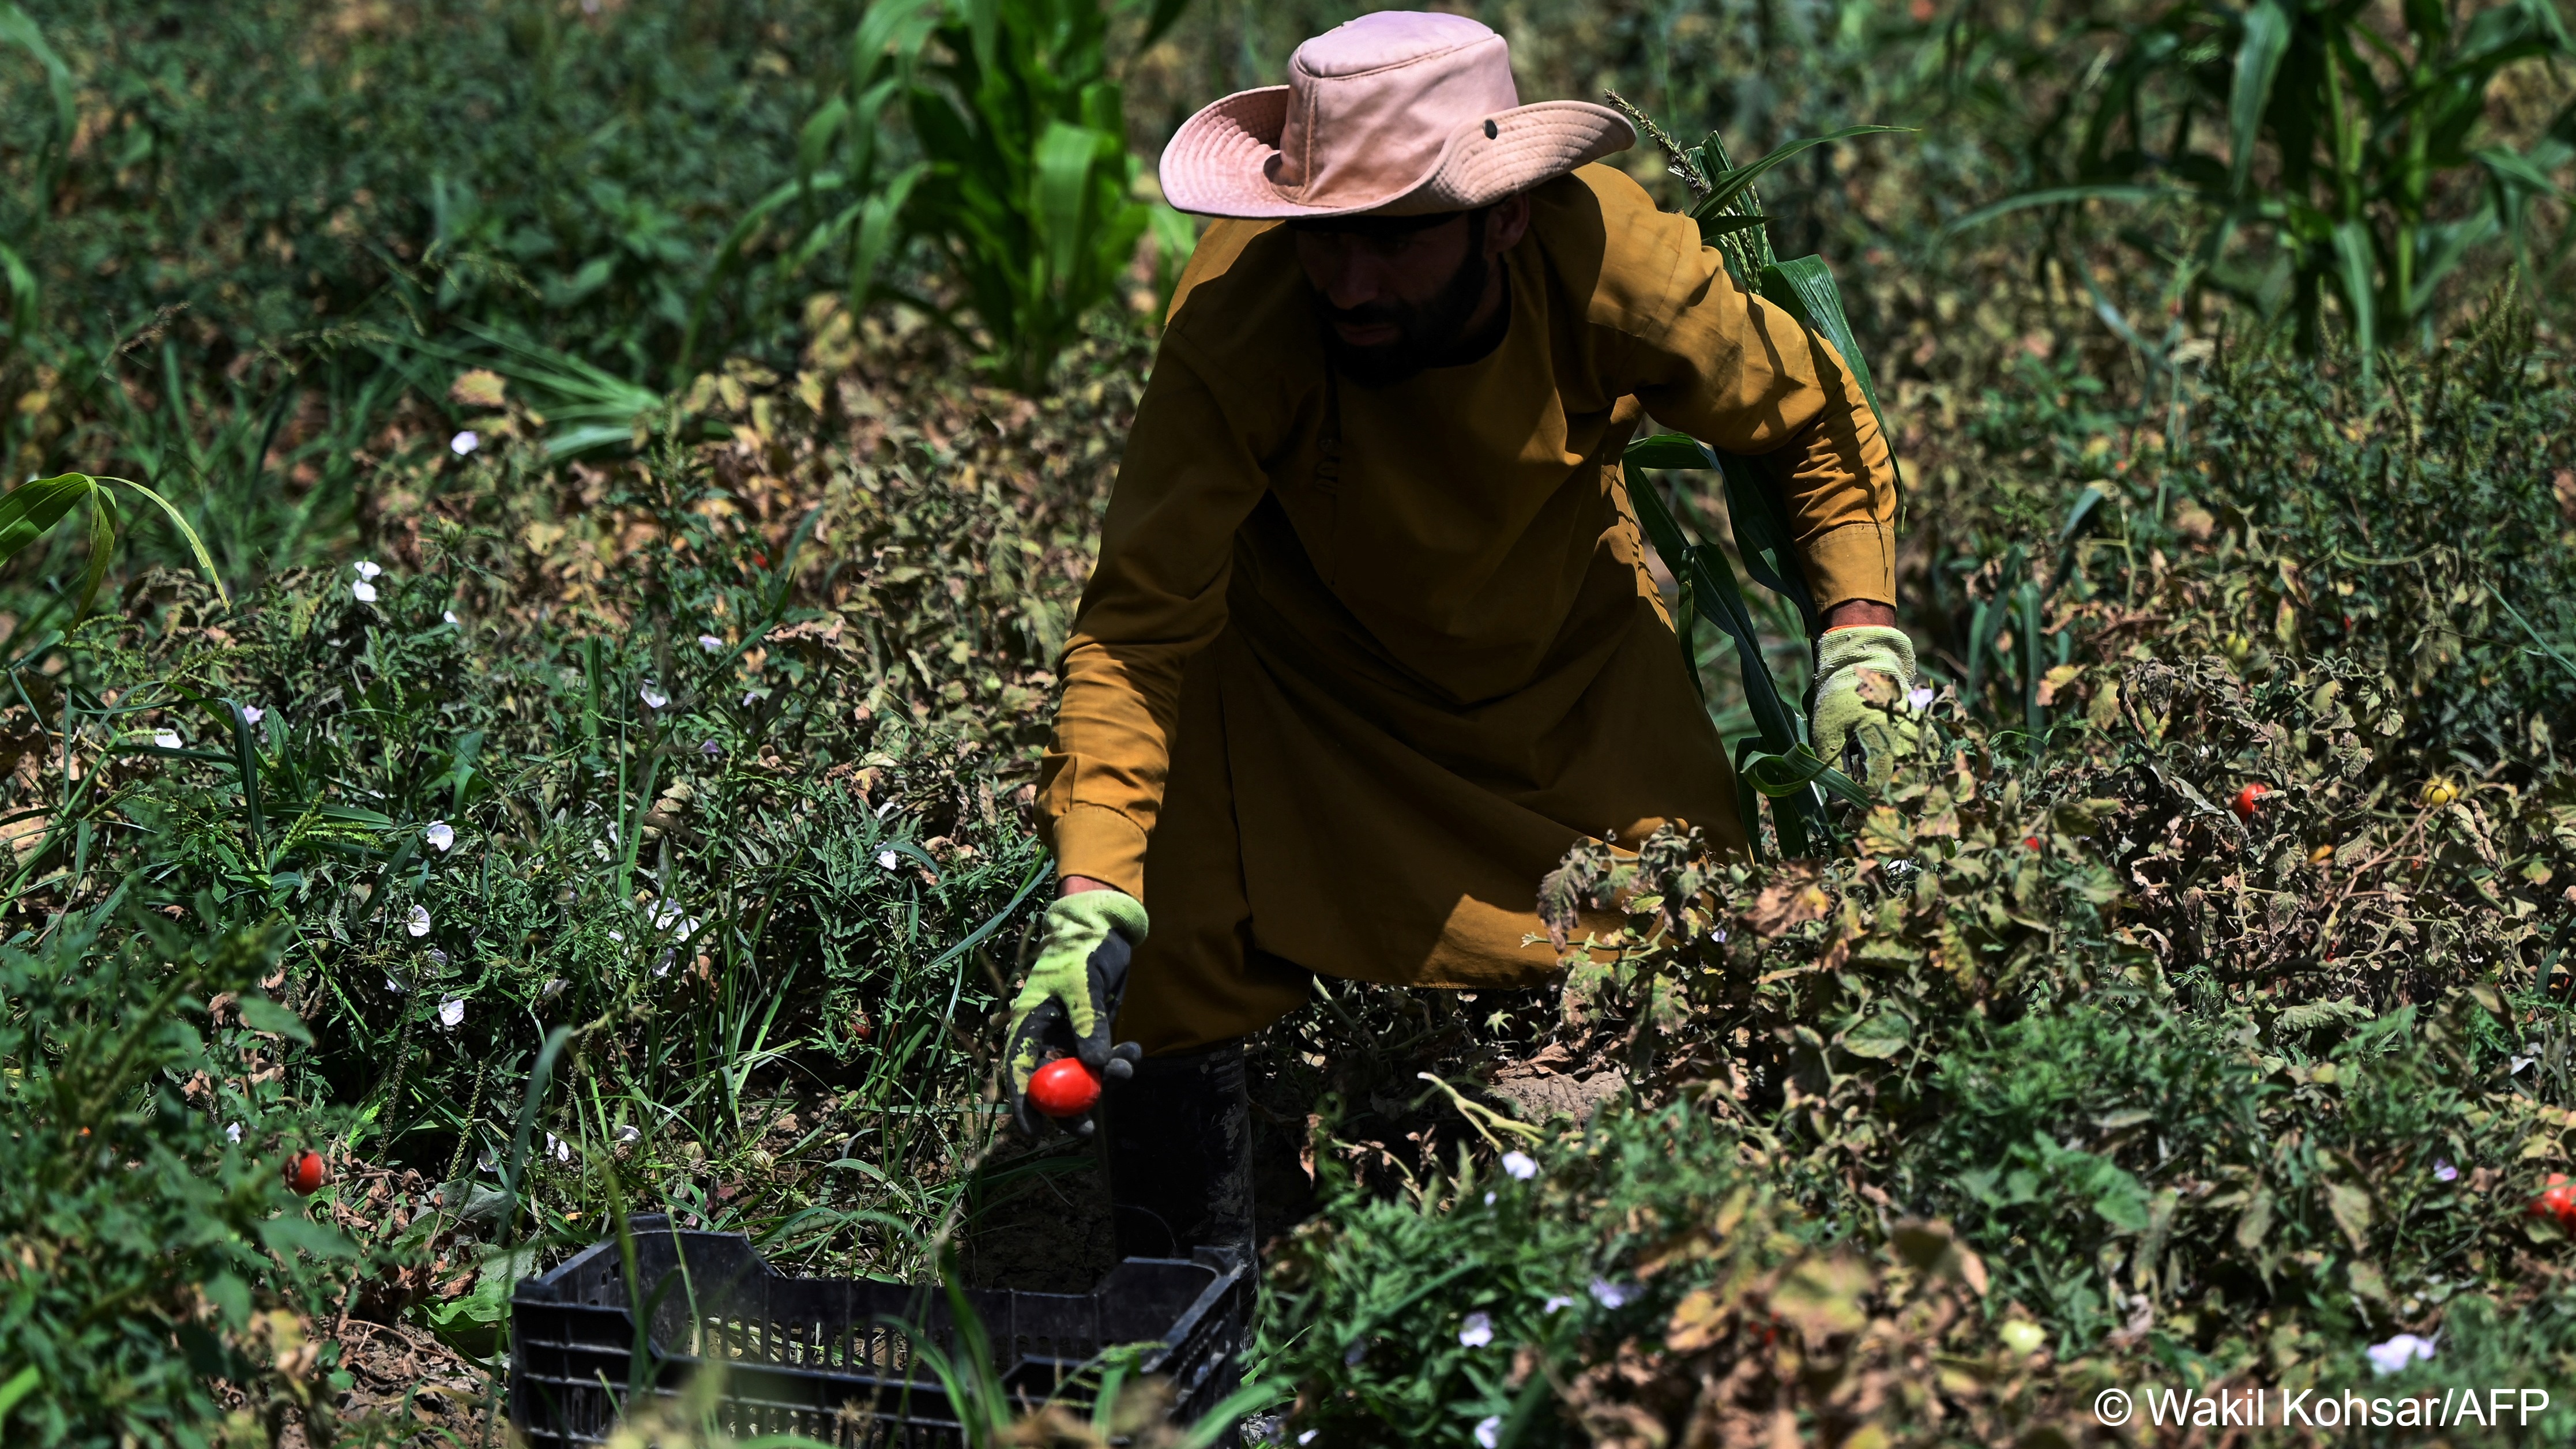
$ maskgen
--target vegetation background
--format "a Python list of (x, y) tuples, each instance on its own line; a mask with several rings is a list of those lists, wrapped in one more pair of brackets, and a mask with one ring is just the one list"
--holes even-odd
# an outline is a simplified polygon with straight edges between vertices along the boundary
[[(1293, 44), (1351, 13), (1331, 5), (533, 0), (22, 1), (0, 7), (0, 443), (12, 481), (78, 472), (147, 483), (189, 530), (111, 490), (56, 530), (2, 499), (0, 902), (0, 1436), (19, 1443), (494, 1442), (508, 1286), (643, 1206), (753, 1236), (781, 1268), (1087, 1287), (1109, 1251), (1087, 1157), (1002, 1138), (988, 1055), (1045, 879), (1024, 814), (1059, 649), (1188, 226), (1153, 194), (1154, 149), (1197, 104), (1279, 76)], [(1819, 862), (1710, 861), (1685, 837), (1568, 860), (1545, 899), (1627, 913), (1547, 991), (1466, 996), (1336, 986), (1258, 1044), (1265, 1224), (1276, 1237), (1260, 1361), (1296, 1434), (1342, 1443), (2090, 1442), (2098, 1387), (2552, 1388), (2551, 1436), (2576, 1423), (2576, 1341), (2561, 1223), (2528, 1210), (2570, 1152), (2576, 885), (2576, 472), (2562, 302), (2572, 156), (2565, 16), (2552, 3), (1523, 3), (1468, 8), (1509, 36), (1525, 97), (1624, 94), (1687, 140), (1714, 127), (1737, 156), (1863, 122), (1914, 129), (1805, 151), (1761, 181), (1773, 244), (1831, 262), (1907, 469), (1901, 612), (1939, 692), (1922, 754)], [(1697, 474), (1653, 477), (1705, 537), (1725, 535), (1725, 496)], [(1776, 674), (1806, 669), (1793, 606), (1756, 592)], [(1729, 736), (1747, 728), (1730, 654), (1699, 659)], [(334, 1181), (299, 1200), (277, 1167), (309, 1148)], [(1620, 160), (1674, 206), (1687, 194), (1646, 146)], [(2378, 1376), (2400, 1333), (2436, 1351)]]

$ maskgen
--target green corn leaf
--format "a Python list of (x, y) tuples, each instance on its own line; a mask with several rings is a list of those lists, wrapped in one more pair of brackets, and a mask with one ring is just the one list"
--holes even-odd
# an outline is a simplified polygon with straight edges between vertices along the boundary
[(96, 480), (85, 474), (71, 473), (50, 478), (30, 480), (0, 496), (0, 562), (7, 561), (48, 531), (97, 486)]
[(75, 617), (85, 617), (91, 608), (114, 554), (117, 517), (111, 494), (103, 488), (93, 488), (90, 495), (90, 516), (87, 564), (80, 584), (75, 607)]
[(2365, 381), (2372, 375), (2377, 343), (2375, 305), (2375, 258), (2368, 223), (2357, 218), (2337, 223), (2332, 234), (2333, 250), (2353, 332), (2353, 342), (2360, 356)]
[(869, 197), (864, 205), (854, 240), (848, 301), (853, 309), (863, 306), (887, 257), (897, 244), (901, 214), (912, 192), (929, 172), (928, 162), (916, 162), (894, 176), (881, 191)]
[(1719, 466), (1715, 454), (1689, 435), (1677, 432), (1667, 432), (1630, 442), (1624, 453), (1624, 464), (1630, 468), (1669, 469), (1703, 469)]
[(2287, 49), (2292, 27), (2290, 19), (2279, 0), (2262, 0), (2244, 12), (2242, 38), (2236, 57), (2234, 83), (2229, 97), (2231, 194), (2241, 195), (2246, 188), (2262, 118)]
[(2014, 211), (2091, 200), (2145, 202), (2166, 199), (2198, 199), (2198, 193), (2181, 188), (2127, 184), (2084, 184), (2024, 193), (1976, 209), (1946, 224), (1941, 231), (1945, 238), (1970, 229)]
[(1776, 263), (1763, 269), (1759, 282), (1764, 297), (1792, 312), (1808, 329), (1826, 337), (1850, 368), (1874, 414), (1878, 416), (1882, 435), (1887, 436), (1887, 424), (1876, 393), (1873, 377), (1846, 317), (1832, 273), (1821, 258), (1813, 255)]
[(1695, 204), (1690, 214), (1697, 220), (1720, 214), (1728, 204), (1769, 170), (1816, 146), (1863, 135), (1905, 132), (1912, 128), (1877, 125), (1859, 125), (1786, 143), (1753, 162), (1712, 175), (1710, 191)]
[(1761, 793), (1775, 798), (1797, 794), (1817, 785), (1848, 801), (1866, 808), (1873, 800), (1859, 785), (1815, 755), (1812, 749), (1803, 743), (1782, 754), (1754, 754), (1746, 757), (1743, 773)]
[(229, 594), (201, 538), (175, 506), (151, 488), (131, 480), (120, 478), (102, 478), (96, 481), (120, 483), (138, 493), (159, 507), (187, 542), (202, 571), (217, 590), (220, 603), (226, 608), (230, 607)]
[(1032, 152), (1031, 218), (1047, 260), (1049, 278), (1059, 287), (1074, 274), (1081, 248), (1083, 211), (1098, 150), (1096, 132), (1057, 120), (1050, 123)]

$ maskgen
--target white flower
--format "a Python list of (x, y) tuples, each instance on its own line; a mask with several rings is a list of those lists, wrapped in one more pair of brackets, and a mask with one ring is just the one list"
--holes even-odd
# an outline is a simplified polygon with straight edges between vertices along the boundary
[(891, 872), (898, 868), (898, 856), (896, 852), (890, 849), (881, 852), (877, 857), (877, 863), (881, 869)]
[(697, 639), (698, 644), (704, 652), (711, 654), (722, 651), (725, 646), (722, 639), (709, 634), (701, 634)]
[(1570, 1296), (1552, 1295), (1544, 1301), (1542, 1313), (1550, 1315), (1572, 1305), (1574, 1301)]
[(560, 1162), (570, 1162), (572, 1155), (571, 1144), (548, 1131), (546, 1135), (547, 1151)]
[(450, 442), (451, 452), (460, 457), (471, 454), (479, 448), (480, 442), (478, 434), (470, 429), (455, 433)]
[(1465, 1316), (1457, 1338), (1461, 1346), (1472, 1348), (1484, 1347), (1492, 1342), (1494, 1335), (1490, 1317), (1486, 1312), (1471, 1312)]
[(623, 933), (615, 930), (611, 930), (607, 932), (608, 938), (615, 942), (623, 943), (624, 939)]
[(432, 821), (425, 829), (424, 838), (427, 844), (442, 853), (449, 851), (453, 846), (455, 837), (453, 829), (446, 821)]
[(453, 1029), (461, 1025), (465, 1012), (465, 1002), (460, 998), (449, 998), (441, 1002), (438, 1013), (438, 1019), (442, 1027)]
[(1595, 1277), (1589, 1288), (1590, 1295), (1606, 1309), (1618, 1309), (1628, 1302), (1633, 1290), (1625, 1285), (1615, 1284), (1605, 1279)]
[(226, 1135), (229, 1142), (237, 1144), (241, 1141), (243, 1132), (243, 1124), (236, 1122), (227, 1126)]
[(1302, 1446), (1309, 1444), (1318, 1437), (1320, 1430), (1310, 1429), (1301, 1433), (1298, 1438), (1298, 1444)]
[(265, 717), (265, 711), (260, 707), (253, 705), (245, 705), (240, 707), (240, 713), (245, 724), (255, 726), (261, 723)]
[(408, 988), (387, 973), (385, 980), (388, 991), (397, 995), (406, 994)]
[(426, 958), (436, 967), (443, 968), (449, 964), (449, 959), (443, 951), (435, 948), (431, 948), (425, 951)]
[(453, 626), (461, 626), (461, 621), (456, 613), (451, 609), (443, 611), (442, 616), (444, 623)]
[(431, 916), (424, 906), (413, 905), (406, 915), (406, 929), (408, 934), (416, 938), (426, 936), (431, 929)]
[(1473, 1431), (1474, 1440), (1481, 1449), (1495, 1449), (1499, 1443), (1503, 1420), (1501, 1416), (1495, 1415), (1479, 1421)]
[(1483, 1196), (1483, 1203), (1487, 1206), (1492, 1206), (1497, 1202), (1498, 1194), (1492, 1191), (1487, 1191)]
[(153, 736), (153, 743), (158, 748), (175, 750), (182, 748), (182, 739), (176, 730), (166, 729), (155, 729)]
[(495, 1172), (499, 1165), (495, 1151), (487, 1146), (480, 1154), (477, 1161), (477, 1170), (486, 1173)]
[(607, 842), (600, 840), (594, 839), (592, 846), (594, 852), (598, 859), (604, 862), (614, 859), (613, 853)]
[(383, 571), (380, 566), (371, 561), (362, 560), (353, 565), (354, 571), (362, 581), (371, 581), (381, 575)]
[(362, 580), (352, 585), (352, 591), (354, 598), (363, 603), (373, 603), (378, 599), (377, 591), (371, 583)]
[(669, 702), (667, 695), (648, 682), (641, 687), (640, 696), (643, 702), (650, 708), (657, 710), (664, 708)]
[(2446, 1161), (2436, 1161), (2433, 1174), (2437, 1180), (2446, 1183), (2455, 1181), (2459, 1175), (2457, 1168)]
[(640, 1141), (642, 1134), (638, 1126), (630, 1123), (617, 1126), (614, 1139), (621, 1145), (631, 1145)]
[(764, 696), (766, 692), (759, 690), (746, 691), (740, 703), (743, 708), (748, 708)]
[(656, 978), (667, 977), (676, 959), (676, 950), (666, 948), (660, 955), (651, 973)]
[(1518, 1151), (1510, 1151), (1502, 1157), (1501, 1164), (1505, 1172), (1515, 1179), (1526, 1181), (1531, 1179), (1537, 1174), (1538, 1166), (1534, 1159)]
[(1907, 697), (1907, 702), (1910, 709), (1918, 711), (1928, 708), (1934, 699), (1935, 691), (1928, 687), (1919, 687), (1910, 691)]
[(2401, 1333), (2385, 1342), (2368, 1346), (2365, 1351), (2377, 1376), (2386, 1376), (2400, 1372), (2416, 1359), (2430, 1360), (2435, 1357), (2437, 1343), (2414, 1335)]

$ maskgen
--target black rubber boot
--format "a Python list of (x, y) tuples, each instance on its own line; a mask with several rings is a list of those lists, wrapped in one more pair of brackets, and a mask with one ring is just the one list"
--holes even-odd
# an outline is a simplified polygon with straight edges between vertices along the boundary
[(1233, 1250), (1248, 1269), (1254, 1264), (1250, 1123), (1244, 1044), (1239, 1038), (1198, 1053), (1142, 1060), (1130, 1078), (1106, 1083), (1104, 1164), (1108, 1173), (1117, 1251), (1120, 1257), (1188, 1258), (1200, 1246)]

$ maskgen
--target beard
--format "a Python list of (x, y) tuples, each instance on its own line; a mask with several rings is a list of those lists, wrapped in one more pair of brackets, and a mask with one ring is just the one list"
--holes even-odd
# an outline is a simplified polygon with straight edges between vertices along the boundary
[[(1466, 328), (1487, 288), (1493, 265), (1482, 248), (1483, 217), (1479, 214), (1472, 232), (1467, 257), (1440, 291), (1420, 304), (1374, 304), (1348, 309), (1334, 307), (1317, 294), (1316, 303), (1327, 362), (1339, 373), (1361, 388), (1377, 389), (1404, 381), (1429, 368), (1473, 360), (1466, 352), (1489, 350), (1471, 347)], [(1393, 326), (1400, 334), (1395, 340), (1371, 346), (1355, 346), (1344, 341), (1333, 325), (1336, 321), (1355, 326), (1383, 324)]]

